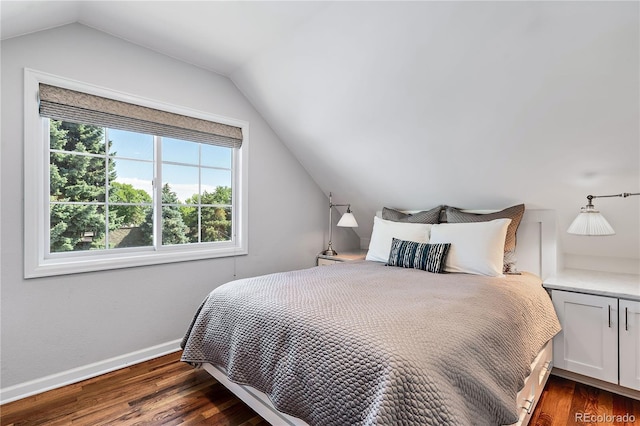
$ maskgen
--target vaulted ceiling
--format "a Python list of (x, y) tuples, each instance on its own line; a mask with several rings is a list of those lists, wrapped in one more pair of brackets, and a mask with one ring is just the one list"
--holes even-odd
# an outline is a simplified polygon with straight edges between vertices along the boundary
[[(640, 192), (640, 61), (639, 2), (204, 2), (1, 1), (0, 8), (2, 40), (75, 21), (195, 65), (228, 76), (249, 99), (326, 193), (333, 191), (337, 202), (351, 202), (361, 226), (357, 232), (365, 239), (371, 231), (372, 215), (384, 205), (414, 209), (446, 204), (467, 208), (499, 208), (522, 202), (533, 208), (557, 209), (560, 228), (566, 228), (589, 193)], [(615, 237), (588, 244), (583, 239), (560, 232), (565, 252), (578, 255), (640, 258), (640, 197), (624, 200), (604, 200), (598, 205), (620, 232)]]

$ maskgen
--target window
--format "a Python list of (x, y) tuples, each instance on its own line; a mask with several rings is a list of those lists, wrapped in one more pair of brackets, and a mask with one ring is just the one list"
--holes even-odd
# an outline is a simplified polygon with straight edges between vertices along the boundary
[[(233, 149), (144, 134), (50, 119), (49, 144), (49, 254), (71, 251), (112, 250), (121, 248), (231, 241), (233, 237), (233, 203), (232, 199)], [(153, 232), (156, 216), (159, 220), (158, 233)], [(160, 200), (160, 210), (155, 209), (154, 198)], [(159, 160), (155, 161), (157, 151)]]
[[(152, 102), (27, 70), (25, 74), (25, 277), (34, 277), (243, 254), (247, 254), (246, 174), (247, 124), (177, 107), (161, 105), (161, 110)], [(219, 128), (241, 132), (241, 142), (221, 136), (218, 130), (211, 138), (199, 129), (195, 134), (189, 133), (206, 119)], [(186, 128), (168, 128), (167, 124), (172, 118), (171, 113), (187, 124)], [(148, 120), (140, 121), (141, 114), (161, 114), (158, 126)], [(133, 108), (124, 119), (113, 115), (114, 108), (122, 108)], [(107, 107), (82, 105), (87, 97), (92, 102), (108, 102)], [(69, 112), (60, 97), (68, 95), (84, 97), (68, 100)], [(34, 90), (40, 97), (40, 105), (33, 99)]]

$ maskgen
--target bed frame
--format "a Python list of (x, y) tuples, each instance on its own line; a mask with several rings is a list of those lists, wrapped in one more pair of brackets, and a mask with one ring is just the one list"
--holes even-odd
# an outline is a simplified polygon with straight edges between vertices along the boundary
[[(517, 233), (518, 244), (516, 250), (518, 261), (518, 269), (535, 273), (543, 279), (555, 274), (557, 267), (556, 230), (555, 211), (549, 210), (526, 210)], [(308, 426), (308, 424), (300, 419), (278, 411), (273, 405), (267, 395), (250, 386), (237, 384), (228, 379), (225, 372), (220, 368), (211, 364), (205, 363), (202, 367), (217, 380), (248, 405), (267, 421), (273, 425)], [(531, 364), (531, 373), (525, 380), (524, 386), (517, 396), (517, 405), (520, 409), (520, 418), (513, 426), (524, 426), (528, 424), (552, 369), (552, 339), (542, 349)], [(496, 210), (464, 210), (471, 213), (490, 213)], [(412, 213), (418, 211), (406, 211)]]

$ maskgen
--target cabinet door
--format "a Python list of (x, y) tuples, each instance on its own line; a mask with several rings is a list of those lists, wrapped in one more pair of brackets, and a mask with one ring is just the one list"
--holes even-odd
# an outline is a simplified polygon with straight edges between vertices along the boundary
[(618, 299), (606, 297), (553, 290), (552, 295), (552, 300), (563, 330), (554, 338), (554, 365), (562, 369), (617, 384), (618, 380)]
[(620, 367), (620, 385), (633, 389), (640, 390), (640, 302), (624, 300), (619, 300), (619, 309)]

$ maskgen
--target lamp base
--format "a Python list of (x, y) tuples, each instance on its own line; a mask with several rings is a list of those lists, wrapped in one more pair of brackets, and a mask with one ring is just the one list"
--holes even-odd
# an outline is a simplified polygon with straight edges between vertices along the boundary
[(324, 255), (331, 256), (336, 256), (338, 253), (334, 250), (332, 248), (329, 248), (321, 253)]

